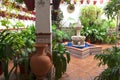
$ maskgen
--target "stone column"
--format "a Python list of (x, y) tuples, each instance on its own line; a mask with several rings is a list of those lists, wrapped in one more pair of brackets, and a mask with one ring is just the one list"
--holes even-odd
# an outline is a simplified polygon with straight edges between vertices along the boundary
[[(51, 50), (52, 36), (51, 32), (52, 34), (51, 24), (51, 15), (50, 4), (50, 0), (35, 0), (35, 4), (36, 16), (36, 24), (35, 22), (36, 26), (35, 24), (36, 28), (36, 43), (44, 43), (49, 45), (48, 49), (50, 50), (50, 54), (52, 49)], [(50, 76), (52, 70), (50, 70), (50, 74), (48, 74), (48, 77), (51, 78), (51, 74)]]
[(50, 13), (50, 0), (35, 0), (36, 15), (36, 37), (37, 35), (36, 39), (36, 43), (46, 43), (50, 45), (51, 45), (51, 32), (50, 23), (51, 23), (50, 20), (51, 22), (50, 18), (51, 20), (50, 16), (51, 18)]

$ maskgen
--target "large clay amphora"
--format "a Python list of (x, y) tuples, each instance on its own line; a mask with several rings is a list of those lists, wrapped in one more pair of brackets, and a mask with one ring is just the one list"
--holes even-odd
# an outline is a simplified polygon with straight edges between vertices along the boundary
[(50, 57), (46, 55), (45, 50), (48, 45), (46, 44), (37, 44), (35, 45), (36, 49), (36, 53), (31, 57), (30, 64), (30, 66), (32, 71), (36, 76), (38, 78), (41, 80), (43, 80), (45, 76), (48, 72), (49, 71), (51, 66), (51, 62)]

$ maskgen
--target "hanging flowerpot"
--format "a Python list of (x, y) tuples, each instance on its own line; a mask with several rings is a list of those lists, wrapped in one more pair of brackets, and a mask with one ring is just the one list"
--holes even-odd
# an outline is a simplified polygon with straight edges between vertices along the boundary
[(90, 0), (87, 0), (87, 4), (91, 3), (90, 2)]
[(33, 11), (35, 7), (35, 0), (23, 0), (26, 6), (29, 11)]
[(85, 1), (81, 0), (80, 3), (83, 4), (83, 2)]
[(93, 1), (94, 6), (97, 2), (98, 1)]
[(59, 7), (61, 0), (52, 0), (53, 5), (53, 9), (58, 10), (59, 8)]
[(70, 13), (74, 12), (75, 8), (74, 4), (69, 4), (67, 8), (68, 13)]
[(36, 54), (32, 55), (31, 59), (30, 60), (30, 65), (32, 72), (39, 78), (37, 79), (43, 80), (43, 79), (50, 69), (51, 65), (51, 60), (50, 56), (46, 55), (45, 50), (48, 45), (46, 44), (38, 44), (38, 43), (35, 45), (36, 49)]

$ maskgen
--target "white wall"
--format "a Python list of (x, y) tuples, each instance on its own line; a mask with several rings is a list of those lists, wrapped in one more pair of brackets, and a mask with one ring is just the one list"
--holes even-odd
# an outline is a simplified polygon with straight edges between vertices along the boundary
[[(87, 4), (84, 0), (84, 3), (82, 4), (79, 2), (78, 1), (75, 5), (75, 11), (73, 13), (69, 13), (67, 12), (67, 8), (68, 4), (64, 3), (62, 3), (60, 4), (60, 8), (63, 13), (63, 17), (64, 15), (62, 22), (61, 20), (61, 25), (62, 23), (63, 27), (69, 27), (70, 22), (71, 23), (75, 23), (78, 22), (80, 14), (80, 9), (84, 6), (93, 5), (93, 1), (90, 2), (90, 4)], [(96, 6), (103, 8), (104, 8), (104, 7), (107, 3), (109, 1), (104, 1), (101, 5), (99, 1), (101, 1), (99, 0), (98, 0), (98, 3), (97, 1)], [(104, 17), (104, 16), (103, 15), (103, 17)]]

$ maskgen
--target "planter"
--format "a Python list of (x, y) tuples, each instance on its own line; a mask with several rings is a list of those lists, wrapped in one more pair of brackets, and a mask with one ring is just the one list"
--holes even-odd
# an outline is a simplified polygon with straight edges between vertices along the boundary
[(83, 4), (83, 2), (85, 1), (81, 0), (80, 3)]
[(45, 75), (47, 74), (50, 69), (51, 65), (51, 61), (49, 56), (44, 54), (47, 54), (45, 52), (45, 48), (49, 45), (45, 44), (37, 44), (35, 45), (36, 49), (36, 54), (35, 54), (31, 57), (30, 64), (31, 70), (37, 77), (37, 78), (41, 80), (44, 79)]
[(70, 13), (74, 12), (75, 8), (74, 4), (69, 4), (67, 8), (68, 13)]
[(98, 1), (93, 1), (94, 6), (97, 2)]
[(33, 11), (35, 7), (35, 0), (23, 0), (26, 6), (29, 11)]
[(58, 10), (59, 8), (59, 7), (61, 0), (52, 0), (53, 5), (53, 9)]
[(90, 0), (87, 0), (87, 4), (91, 3), (90, 2)]

